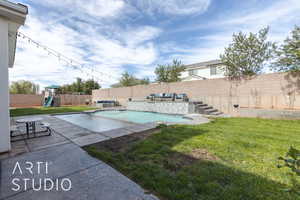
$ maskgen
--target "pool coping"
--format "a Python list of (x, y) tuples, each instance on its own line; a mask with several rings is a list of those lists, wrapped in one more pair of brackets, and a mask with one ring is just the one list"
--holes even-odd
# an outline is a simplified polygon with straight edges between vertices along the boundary
[[(191, 121), (187, 122), (152, 122), (155, 123), (158, 125), (163, 123), (164, 124), (170, 125), (179, 124), (191, 124), (195, 125), (197, 124), (201, 124), (203, 123), (203, 119), (207, 119), (207, 122), (211, 121), (203, 115), (195, 113), (183, 114), (166, 113), (162, 113), (153, 111), (141, 111), (137, 110), (119, 109), (105, 109), (101, 110), (101, 109), (99, 110), (95, 110), (92, 113), (104, 111), (116, 111), (114, 110), (121, 111), (131, 111), (142, 112), (155, 113), (168, 115), (177, 116), (181, 116), (185, 119), (189, 119)], [(128, 122), (127, 120), (119, 120), (121, 121)], [(116, 118), (112, 118), (106, 117), (110, 119), (114, 119)], [(142, 123), (137, 123), (140, 124), (144, 124)], [(198, 119), (201, 118), (201, 120)], [(120, 119), (115, 119), (118, 120)], [(102, 115), (101, 117), (103, 117)]]
[[(178, 116), (182, 116), (182, 118), (191, 120), (188, 122), (158, 122), (160, 121), (154, 122), (150, 122), (152, 123), (156, 123), (157, 125), (161, 124), (172, 125), (176, 124), (187, 125), (195, 125), (199, 124), (206, 123), (210, 122), (210, 118), (209, 120), (205, 115), (201, 114), (194, 113), (184, 114), (164, 113), (157, 112), (153, 111), (145, 111), (133, 110), (129, 110), (125, 108), (106, 108), (104, 109), (98, 109), (85, 111), (77, 112), (62, 113), (54, 114), (50, 114), (53, 116), (57, 115), (80, 114), (88, 114), (105, 111), (131, 111), (142, 112), (155, 113), (169, 115)], [(115, 120), (127, 123), (137, 124), (140, 125), (145, 123), (136, 123), (131, 121), (113, 118), (103, 116), (99, 116), (97, 117), (102, 117), (108, 119)]]
[[(187, 115), (179, 114), (173, 114), (163, 113), (148, 111), (129, 110), (125, 109), (107, 109), (101, 110), (102, 109), (98, 110), (92, 110), (80, 112), (71, 112), (65, 113), (51, 114), (51, 116), (64, 115), (81, 114), (92, 114), (97, 112), (110, 111), (127, 111), (144, 112), (153, 113), (169, 115), (176, 116), (181, 116), (182, 118), (187, 119), (192, 121), (195, 119), (193, 118), (188, 116), (188, 113)], [(145, 124), (146, 123), (138, 123), (127, 120), (125, 120), (114, 118), (109, 117), (105, 116), (101, 116), (97, 115), (96, 117), (101, 117), (106, 119), (115, 120), (127, 123), (136, 124), (140, 124), (138, 125)], [(189, 124), (191, 123), (179, 122), (162, 122), (156, 121), (158, 122), (152, 122), (150, 123), (155, 123), (158, 125), (162, 123), (167, 124)], [(150, 122), (145, 122), (148, 123)]]
[[(93, 112), (89, 112), (87, 113), (83, 112), (61, 113), (57, 115), (55, 114), (50, 115), (58, 120), (62, 121), (66, 124), (69, 124), (72, 128), (77, 127), (74, 129), (82, 130), (86, 133), (84, 136), (77, 138), (68, 138), (73, 142), (82, 147), (114, 138), (120, 137), (131, 134), (145, 131), (149, 131), (153, 129), (156, 129), (159, 124), (174, 125), (178, 124), (179, 125), (193, 125), (205, 123), (208, 123), (210, 120), (198, 114), (184, 115), (180, 115), (176, 114), (176, 116), (182, 116), (186, 118), (190, 119), (190, 121), (181, 123), (177, 122), (159, 122), (137, 123), (121, 119), (112, 118), (104, 116), (96, 116), (97, 118), (110, 119), (108, 120), (119, 121), (128, 124), (129, 126), (118, 128), (114, 128), (109, 130), (101, 131), (94, 131), (80, 126), (73, 123), (60, 118), (55, 116), (65, 115), (80, 114), (87, 114), (97, 112), (97, 111), (120, 110), (126, 111), (126, 109), (106, 109), (104, 110), (96, 110)], [(68, 130), (60, 130), (64, 132), (68, 132)], [(157, 113), (156, 111), (151, 113)], [(69, 133), (65, 133), (66, 135)], [(101, 135), (102, 137), (98, 136)]]
[[(96, 132), (80, 126), (68, 121), (59, 118), (54, 115), (50, 116), (54, 118), (62, 123), (70, 126), (69, 129), (65, 128), (58, 130), (55, 128), (52, 129), (60, 134), (65, 135), (73, 129), (78, 129), (78, 131), (83, 130), (81, 131), (85, 133), (85, 135), (78, 137), (68, 137), (69, 140), (74, 143), (80, 146), (81, 147), (96, 143), (114, 138), (115, 138), (140, 132), (146, 131), (157, 128), (157, 123), (149, 123), (139, 124), (122, 120), (121, 120), (99, 116), (96, 117), (112, 120), (126, 122), (130, 126), (127, 126), (119, 128), (115, 128), (108, 130)], [(78, 113), (72, 113), (75, 114), (83, 114), (80, 112), (76, 112)]]

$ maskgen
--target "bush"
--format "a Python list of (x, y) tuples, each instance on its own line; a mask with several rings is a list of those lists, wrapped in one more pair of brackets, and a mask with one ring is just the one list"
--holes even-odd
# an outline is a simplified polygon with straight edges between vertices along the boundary
[(166, 124), (162, 123), (158, 125), (155, 127), (161, 129), (163, 128), (166, 128), (168, 126)]
[(283, 164), (279, 164), (278, 167), (279, 168), (286, 167), (290, 168), (292, 172), (299, 176), (300, 176), (300, 151), (292, 147), (290, 147), (289, 151), (287, 153), (285, 158), (283, 157), (279, 157), (278, 160), (282, 162), (283, 162)]
[[(297, 176), (300, 176), (300, 151), (292, 147), (291, 146), (288, 152), (287, 151), (286, 157), (280, 157), (278, 158), (279, 162), (282, 162), (282, 164), (278, 164), (278, 168), (286, 167), (290, 168), (292, 173), (291, 176), (292, 188), (288, 189), (285, 189), (285, 191), (291, 192), (295, 192), (298, 194), (300, 194), (300, 185), (298, 179), (297, 181)], [(296, 177), (294, 176), (295, 174), (296, 176)]]

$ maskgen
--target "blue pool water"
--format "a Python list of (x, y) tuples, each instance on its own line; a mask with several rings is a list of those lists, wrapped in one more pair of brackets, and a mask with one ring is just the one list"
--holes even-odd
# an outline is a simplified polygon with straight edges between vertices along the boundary
[(172, 115), (157, 113), (148, 112), (130, 111), (98, 111), (100, 112), (93, 113), (93, 115), (98, 116), (108, 117), (109, 118), (123, 120), (132, 122), (136, 123), (140, 123), (159, 122), (167, 122), (178, 123), (182, 123), (190, 121), (191, 120), (181, 117), (183, 116), (177, 115)]
[(112, 119), (103, 118), (95, 116), (92, 114), (70, 114), (68, 115), (57, 115), (56, 117), (63, 120), (67, 121), (81, 127), (95, 132), (99, 132), (108, 131), (114, 129), (122, 128), (127, 126), (131, 126), (132, 124), (125, 122)]
[(101, 132), (130, 126), (134, 125), (131, 122), (140, 124), (152, 122), (163, 122), (182, 123), (190, 121), (190, 120), (183, 117), (179, 115), (172, 115), (157, 113), (146, 112), (128, 111), (99, 111), (99, 112), (87, 114), (79, 114), (59, 115), (55, 116), (58, 118), (69, 122), (86, 129), (96, 132)]

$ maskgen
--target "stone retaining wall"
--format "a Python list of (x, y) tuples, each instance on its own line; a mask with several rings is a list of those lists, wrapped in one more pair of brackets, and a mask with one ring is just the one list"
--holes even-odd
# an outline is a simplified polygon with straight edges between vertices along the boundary
[(156, 102), (138, 101), (129, 101), (127, 105), (127, 109), (129, 110), (142, 111), (155, 112), (171, 114), (188, 114), (193, 112), (194, 110), (194, 106), (192, 103), (186, 102)]
[(248, 117), (255, 117), (264, 118), (281, 119), (300, 119), (300, 113), (299, 111), (291, 110), (284, 110), (260, 109), (256, 109), (242, 108), (238, 110), (237, 116)]

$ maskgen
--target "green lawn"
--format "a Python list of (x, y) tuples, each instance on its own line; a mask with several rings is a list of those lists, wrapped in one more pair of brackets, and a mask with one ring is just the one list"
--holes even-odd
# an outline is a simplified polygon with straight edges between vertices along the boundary
[(29, 115), (44, 114), (54, 114), (59, 113), (74, 112), (78, 112), (86, 110), (91, 110), (95, 109), (95, 108), (84, 106), (68, 106), (66, 107), (45, 107), (27, 108), (20, 108), (10, 109), (10, 116), (14, 117), (17, 116)]
[(161, 198), (171, 200), (251, 200), (275, 200), (300, 199), (295, 193), (282, 191), (292, 185), (287, 169), (277, 169), (277, 157), (285, 155), (291, 145), (300, 148), (300, 121), (254, 119), (246, 118), (220, 118), (210, 123), (201, 125), (179, 125), (167, 127), (144, 140), (132, 144), (123, 151), (111, 151), (105, 148), (87, 147), (86, 150), (92, 155), (106, 162)]

